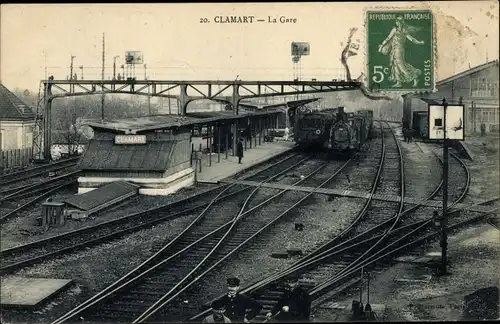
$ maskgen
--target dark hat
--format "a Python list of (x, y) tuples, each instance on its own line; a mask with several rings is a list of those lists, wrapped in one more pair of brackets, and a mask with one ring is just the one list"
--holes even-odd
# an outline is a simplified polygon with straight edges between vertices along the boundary
[(225, 309), (225, 304), (222, 300), (218, 299), (216, 300), (215, 300), (211, 303), (211, 307), (213, 311), (223, 313)]
[(232, 286), (233, 287), (238, 286), (240, 285), (240, 281), (239, 279), (235, 277), (232, 277), (227, 279), (227, 284), (228, 286)]

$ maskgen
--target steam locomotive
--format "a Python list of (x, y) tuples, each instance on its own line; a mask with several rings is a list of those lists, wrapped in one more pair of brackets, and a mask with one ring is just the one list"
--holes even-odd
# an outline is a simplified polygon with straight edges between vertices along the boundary
[(360, 148), (372, 134), (373, 120), (373, 111), (369, 110), (361, 110), (354, 113), (348, 113), (344, 112), (344, 107), (340, 107), (314, 112), (309, 112), (297, 115), (294, 130), (294, 139), (300, 148), (310, 150), (324, 150), (332, 152), (349, 152), (358, 151)]
[(339, 114), (337, 119), (331, 126), (328, 133), (328, 137), (324, 144), (325, 148), (330, 151), (337, 152), (348, 152), (359, 151), (360, 147), (372, 136), (373, 120), (373, 111), (369, 110), (361, 110), (354, 113)]
[(294, 139), (301, 149), (309, 149), (318, 150), (324, 147), (325, 138), (331, 124), (335, 120), (336, 116), (339, 111), (339, 108), (332, 108), (323, 110), (300, 112), (296, 114), (294, 126)]

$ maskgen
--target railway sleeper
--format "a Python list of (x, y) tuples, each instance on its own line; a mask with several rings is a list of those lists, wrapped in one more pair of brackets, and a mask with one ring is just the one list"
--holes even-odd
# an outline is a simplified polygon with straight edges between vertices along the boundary
[(100, 312), (90, 315), (89, 319), (92, 319), (94, 323), (107, 323), (109, 322), (104, 319), (109, 319), (113, 322), (120, 323), (131, 323), (136, 317), (129, 315), (125, 315), (121, 313), (100, 311)]
[(146, 296), (154, 296), (157, 298), (163, 296), (163, 293), (159, 291), (155, 291), (151, 289), (145, 290), (142, 289), (142, 287), (131, 290), (129, 293), (132, 294), (137, 295), (141, 295), (139, 298), (141, 299), (143, 298), (142, 295)]
[(114, 312), (124, 313), (128, 314), (139, 315), (149, 308), (152, 304), (150, 305), (144, 305), (136, 306), (128, 304), (116, 305), (115, 304), (111, 305), (105, 306), (101, 308), (103, 311)]
[(120, 299), (123, 300), (141, 300), (145, 301), (156, 302), (161, 296), (160, 292), (154, 295), (149, 295), (145, 296), (133, 293), (134, 294), (128, 294), (120, 296)]

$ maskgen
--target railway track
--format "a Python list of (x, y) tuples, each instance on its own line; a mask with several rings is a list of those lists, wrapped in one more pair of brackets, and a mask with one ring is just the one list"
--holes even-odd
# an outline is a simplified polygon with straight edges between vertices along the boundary
[[(432, 226), (432, 222), (430, 218), (415, 222), (400, 222), (397, 227), (393, 226), (388, 230), (383, 230), (387, 225), (416, 209), (417, 205), (394, 217), (354, 237), (346, 238), (345, 231), (330, 243), (318, 249), (286, 270), (262, 280), (246, 288), (242, 292), (252, 295), (262, 303), (265, 308), (258, 320), (265, 320), (264, 315), (276, 302), (283, 292), (279, 284), (279, 280), (290, 273), (297, 272), (304, 274), (316, 283), (309, 293), (317, 300), (321, 300), (322, 296), (329, 295), (325, 292), (332, 290), (332, 286), (338, 287), (337, 292), (354, 285), (357, 281), (362, 267), (366, 267), (370, 270), (380, 271), (387, 263), (387, 258), (395, 253), (404, 252), (412, 246), (435, 237), (437, 233)], [(462, 186), (460, 194), (455, 198), (452, 206), (464, 198), (467, 192), (470, 176), (464, 163), (463, 165), (468, 179), (465, 186)], [(456, 221), (449, 228), (455, 228), (468, 223), (481, 216), (477, 216), (462, 220)], [(441, 186), (438, 186), (428, 199), (433, 198), (439, 191)], [(190, 319), (199, 319), (208, 312), (204, 312)], [(344, 238), (339, 244), (339, 236)], [(378, 262), (385, 259), (386, 264)], [(380, 242), (385, 242), (385, 244), (376, 245)]]
[[(136, 213), (120, 218), (48, 238), (1, 251), (0, 256), (2, 260), (1, 274), (9, 273), (30, 265), (59, 256), (116, 239), (128, 234), (198, 211), (211, 203), (212, 197), (217, 195), (227, 186), (220, 186), (173, 203)], [(297, 154), (292, 154), (272, 164), (265, 169), (254, 174), (248, 174), (244, 179), (260, 177), (264, 174), (275, 174), (279, 172), (285, 172), (291, 168), (301, 164), (309, 158)], [(216, 200), (220, 201), (241, 194), (251, 188), (244, 186), (236, 186)]]
[(5, 186), (16, 183), (26, 180), (48, 175), (49, 172), (55, 172), (66, 169), (71, 167), (75, 167), (78, 161), (79, 157), (74, 157), (72, 158), (66, 159), (55, 162), (45, 165), (43, 165), (14, 172), (5, 174), (0, 177), (0, 188), (5, 188)]
[[(77, 315), (83, 313), (85, 318), (142, 322), (154, 314), (165, 305), (173, 301), (181, 294), (186, 291), (197, 281), (282, 217), (307, 197), (305, 197), (279, 215), (267, 215), (267, 219), (260, 224), (255, 223), (255, 215), (252, 219), (252, 227), (244, 220), (288, 190), (283, 190), (261, 202), (248, 210), (248, 204), (259, 187), (255, 187), (240, 206), (231, 203), (231, 208), (223, 213), (219, 213), (217, 218), (203, 217), (208, 210), (210, 205), (176, 238), (160, 249), (158, 253), (168, 250), (168, 254), (163, 256), (161, 261), (148, 261), (142, 265), (143, 271), (134, 271), (91, 299), (53, 323), (60, 323)], [(322, 170), (329, 163), (321, 163), (306, 176), (294, 183), (298, 184)], [(270, 181), (280, 176), (281, 172), (261, 182)]]
[(75, 183), (75, 181), (80, 172), (81, 171), (77, 170), (37, 183), (29, 185), (19, 189), (18, 191), (11, 193), (0, 198), (0, 222), (3, 222), (10, 218), (16, 216), (21, 211), (29, 207), (54, 193)]
[[(412, 246), (416, 246), (434, 238), (440, 233), (432, 227), (433, 220), (429, 218), (415, 222), (407, 222), (398, 226), (387, 232), (372, 236), (385, 225), (383, 223), (353, 238), (345, 240), (338, 244), (339, 240), (333, 240), (334, 244), (330, 244), (317, 250), (288, 269), (282, 272), (262, 280), (246, 288), (243, 292), (250, 294), (261, 301), (269, 309), (274, 305), (282, 292), (278, 284), (279, 280), (288, 274), (295, 272), (304, 273), (316, 282), (313, 288), (308, 291), (315, 300), (316, 305), (332, 296), (332, 287), (338, 287), (333, 293), (338, 293), (358, 283), (359, 274), (363, 267), (367, 270), (380, 271), (392, 262), (391, 256), (397, 253), (407, 253)], [(455, 196), (453, 206), (464, 198), (468, 189), (470, 178), (466, 165), (462, 163), (467, 179), (466, 184), (451, 194)], [(484, 216), (485, 215), (477, 215), (465, 219), (453, 220), (449, 227), (451, 229), (459, 228)], [(325, 267), (324, 262), (329, 265), (344, 264), (341, 270), (333, 269), (329, 275), (325, 274), (322, 279), (318, 274), (317, 269)], [(355, 254), (361, 251), (367, 251), (385, 237), (384, 244), (373, 250), (371, 254), (367, 254), (362, 258), (355, 258)], [(438, 186), (428, 199), (432, 199), (439, 191), (441, 186)], [(417, 205), (403, 212), (402, 216), (417, 208)], [(198, 319), (207, 312), (205, 312), (191, 319)], [(260, 316), (259, 320), (264, 320), (264, 316)], [(492, 213), (499, 209), (493, 208)], [(455, 155), (455, 160), (460, 161)], [(332, 278), (331, 273), (336, 273)], [(390, 223), (391, 219), (385, 222)], [(454, 215), (453, 211), (450, 215)]]
[[(172, 295), (167, 294), (141, 316), (136, 319), (133, 323), (138, 323), (148, 321), (161, 322), (174, 320), (177, 321), (185, 319), (182, 314), (194, 311), (193, 306), (199, 310), (199, 303), (194, 303), (184, 304), (183, 300), (192, 300), (194, 296), (199, 290), (197, 286), (197, 281), (200, 281), (209, 271), (214, 269), (240, 250), (243, 245), (249, 243), (251, 239), (260, 234), (296, 207), (314, 194), (313, 192), (307, 194), (289, 207), (282, 206), (287, 209), (270, 222), (263, 217), (252, 217), (248, 222), (242, 221), (240, 225), (240, 229), (235, 232), (238, 234), (249, 236), (243, 243), (228, 241), (220, 251), (219, 261), (200, 275), (198, 275), (189, 285), (194, 286), (189, 289), (184, 288)], [(341, 172), (351, 160), (349, 160), (339, 169), (335, 173), (327, 172), (323, 174), (329, 174), (329, 178), (319, 177), (321, 182), (314, 187), (320, 188), (324, 186)], [(312, 181), (311, 175), (309, 175), (301, 181), (296, 182), (295, 185), (302, 184), (306, 181)], [(270, 214), (267, 211), (260, 214)], [(250, 237), (249, 233), (254, 232)]]

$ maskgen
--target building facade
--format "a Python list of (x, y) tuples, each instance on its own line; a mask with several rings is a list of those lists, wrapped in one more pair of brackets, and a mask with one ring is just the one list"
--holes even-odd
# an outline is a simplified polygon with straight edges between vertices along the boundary
[(437, 92), (424, 94), (414, 94), (404, 95), (403, 112), (403, 121), (411, 121), (411, 111), (427, 110), (427, 103), (420, 98), (432, 99), (440, 103), (444, 97), (451, 104), (456, 104), (463, 103), (465, 106), (465, 117), (466, 133), (470, 134), (480, 131), (480, 126), (483, 122), (486, 126), (486, 132), (499, 132), (499, 61), (495, 60), (468, 70), (440, 81), (436, 83)]
[(33, 110), (29, 107), (15, 95), (4, 86), (5, 85), (0, 84), (0, 151), (7, 151), (21, 149), (28, 149), (32, 147), (34, 124), (34, 115)]

